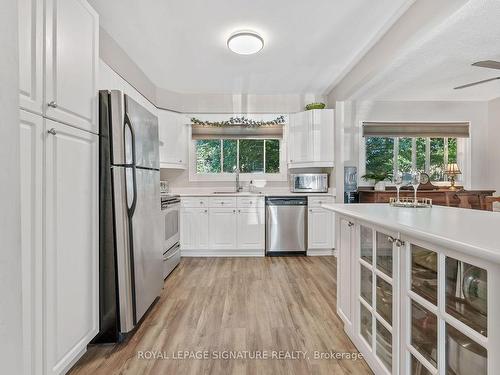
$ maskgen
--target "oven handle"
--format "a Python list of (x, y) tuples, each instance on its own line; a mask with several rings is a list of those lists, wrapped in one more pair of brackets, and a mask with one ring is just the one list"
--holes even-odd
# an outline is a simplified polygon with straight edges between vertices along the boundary
[(169, 253), (168, 252), (164, 254), (163, 260), (166, 261), (170, 259), (177, 254), (180, 250), (180, 245), (176, 245), (176, 246), (175, 250), (171, 252), (171, 255), (167, 256), (165, 255)]

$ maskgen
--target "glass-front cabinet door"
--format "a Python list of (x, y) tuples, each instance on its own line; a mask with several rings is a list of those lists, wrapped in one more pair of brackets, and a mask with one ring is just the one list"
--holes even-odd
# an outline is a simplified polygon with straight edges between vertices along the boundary
[(358, 274), (358, 283), (359, 287), (357, 291), (358, 317), (358, 332), (366, 347), (377, 361), (380, 368), (388, 374), (398, 374), (398, 346), (397, 339), (398, 335), (397, 302), (394, 295), (398, 288), (397, 278), (398, 274), (398, 255), (396, 251), (394, 235), (386, 233), (365, 225), (359, 225), (358, 230), (359, 235)]
[(488, 274), (484, 268), (458, 259), (442, 249), (432, 249), (413, 243), (407, 243), (403, 250), (405, 255), (402, 261), (403, 273), (407, 277), (402, 283), (403, 314), (402, 321), (405, 351), (403, 355), (403, 373), (415, 375), (430, 374), (468, 375), (487, 375), (488, 353), (487, 347), (488, 337), (487, 316), (488, 312), (487, 307)]

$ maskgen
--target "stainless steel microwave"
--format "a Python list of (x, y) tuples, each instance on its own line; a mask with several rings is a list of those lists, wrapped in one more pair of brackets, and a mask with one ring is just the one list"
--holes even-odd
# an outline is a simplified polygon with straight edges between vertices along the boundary
[(328, 192), (328, 174), (324, 173), (319, 174), (291, 174), (290, 179), (290, 188), (291, 192)]

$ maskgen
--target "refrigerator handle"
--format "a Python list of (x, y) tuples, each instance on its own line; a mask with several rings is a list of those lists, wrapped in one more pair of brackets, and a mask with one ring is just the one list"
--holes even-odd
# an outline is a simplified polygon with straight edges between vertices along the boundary
[(130, 219), (135, 211), (137, 200), (137, 192), (136, 169), (136, 152), (135, 137), (135, 133), (129, 117), (127, 112), (126, 114), (125, 112), (124, 121), (125, 126), (128, 126), (131, 134), (132, 158), (132, 162), (131, 169), (132, 167), (133, 198), (131, 206), (128, 209), (128, 215)]

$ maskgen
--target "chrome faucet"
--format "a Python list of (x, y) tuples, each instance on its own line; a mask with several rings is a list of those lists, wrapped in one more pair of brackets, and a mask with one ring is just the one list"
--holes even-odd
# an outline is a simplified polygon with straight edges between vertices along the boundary
[(240, 192), (242, 191), (242, 187), (240, 185), (240, 171), (238, 167), (235, 167), (234, 171), (236, 175), (235, 182), (235, 190), (236, 192)]

